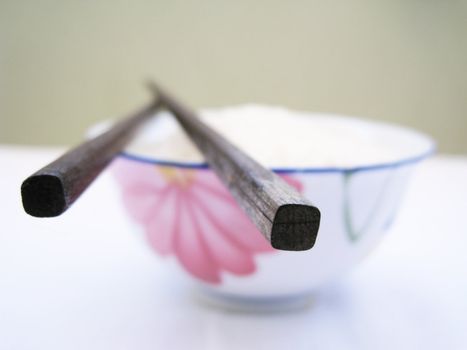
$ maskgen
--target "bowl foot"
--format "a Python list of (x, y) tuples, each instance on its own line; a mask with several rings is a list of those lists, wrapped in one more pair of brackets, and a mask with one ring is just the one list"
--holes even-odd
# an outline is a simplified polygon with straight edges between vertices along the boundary
[(243, 296), (217, 292), (204, 288), (196, 290), (195, 297), (201, 304), (229, 311), (260, 313), (263, 312), (282, 312), (300, 310), (310, 307), (313, 303), (313, 296), (310, 292), (295, 295), (277, 296)]

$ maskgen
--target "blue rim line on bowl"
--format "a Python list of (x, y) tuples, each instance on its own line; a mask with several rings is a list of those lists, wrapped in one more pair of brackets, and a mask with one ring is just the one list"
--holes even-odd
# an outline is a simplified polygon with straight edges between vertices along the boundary
[[(372, 170), (379, 170), (389, 168), (395, 168), (405, 165), (414, 164), (434, 154), (436, 150), (436, 146), (434, 142), (430, 140), (430, 146), (428, 150), (416, 156), (401, 159), (396, 161), (376, 164), (351, 167), (313, 167), (293, 168), (291, 167), (279, 168), (274, 167), (270, 169), (279, 174), (302, 173), (337, 173), (356, 172)], [(126, 159), (162, 166), (169, 166), (187, 169), (192, 169), (205, 170), (209, 169), (209, 165), (207, 163), (191, 162), (171, 161), (152, 158), (133, 154), (126, 152), (121, 152), (120, 156)]]

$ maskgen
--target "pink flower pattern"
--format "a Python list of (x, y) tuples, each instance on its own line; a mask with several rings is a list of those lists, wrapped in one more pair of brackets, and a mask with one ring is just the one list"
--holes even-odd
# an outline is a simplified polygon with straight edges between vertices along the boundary
[[(226, 272), (240, 276), (252, 274), (256, 269), (254, 258), (256, 254), (275, 251), (256, 229), (236, 203), (231, 195), (213, 172), (205, 169), (188, 169), (150, 164), (119, 158), (114, 162), (113, 167), (117, 180), (121, 185), (124, 204), (131, 217), (143, 227), (147, 238), (152, 248), (161, 255), (173, 254), (187, 272), (203, 281), (215, 284), (221, 283), (221, 273)], [(301, 190), (300, 182), (289, 177), (283, 177), (287, 182)]]

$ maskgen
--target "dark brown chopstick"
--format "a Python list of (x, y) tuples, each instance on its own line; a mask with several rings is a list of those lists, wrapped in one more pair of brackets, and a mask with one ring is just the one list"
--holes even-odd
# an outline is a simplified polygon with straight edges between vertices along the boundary
[(219, 134), (205, 124), (190, 110), (184, 106), (155, 84), (151, 83), (150, 86), (160, 100), (175, 116), (185, 131), (201, 151), (210, 166), (229, 189), (234, 197), (260, 231), (275, 249), (300, 251), (310, 249), (315, 243), (320, 221), (320, 211), (293, 188), (271, 171), (265, 168), (232, 144)]
[(154, 100), (147, 106), (117, 123), (108, 131), (90, 140), (83, 143), (72, 149), (53, 162), (38, 171), (26, 179), (21, 186), (21, 191), (23, 206), (28, 214), (38, 217), (53, 217), (61, 214), (68, 209), (83, 192), (109, 163), (124, 147), (131, 139), (137, 129), (150, 117), (154, 114), (160, 104), (158, 100)]

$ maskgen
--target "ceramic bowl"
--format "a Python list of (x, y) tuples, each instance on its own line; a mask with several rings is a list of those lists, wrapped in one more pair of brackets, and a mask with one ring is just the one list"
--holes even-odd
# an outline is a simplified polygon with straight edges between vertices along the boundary
[[(251, 223), (216, 176), (205, 163), (191, 163), (155, 158), (129, 151), (121, 154), (111, 166), (120, 187), (124, 206), (155, 254), (168, 264), (193, 281), (211, 298), (232, 301), (265, 301), (294, 300), (310, 295), (317, 287), (349, 270), (365, 257), (381, 240), (394, 219), (410, 174), (416, 164), (434, 151), (434, 143), (430, 138), (416, 131), (398, 126), (341, 116), (327, 115), (354, 130), (372, 134), (387, 146), (397, 148), (400, 157), (395, 161), (370, 165), (362, 164), (353, 167), (277, 168), (273, 170), (312, 201), (322, 212), (321, 226), (315, 246), (310, 251), (294, 252), (274, 250)], [(156, 119), (148, 127), (144, 134), (154, 137), (165, 134), (165, 126)]]

